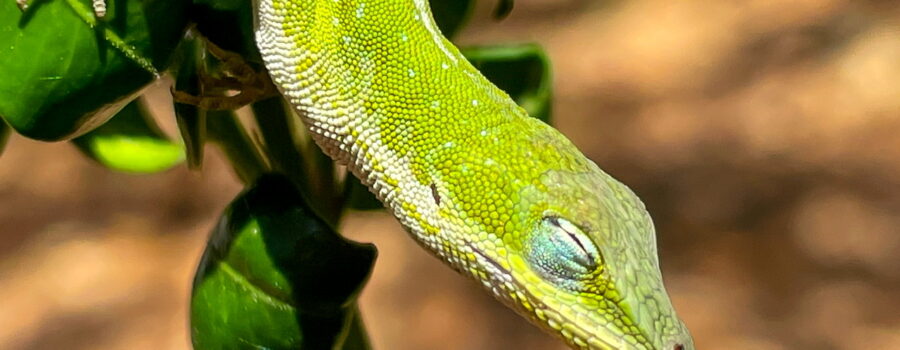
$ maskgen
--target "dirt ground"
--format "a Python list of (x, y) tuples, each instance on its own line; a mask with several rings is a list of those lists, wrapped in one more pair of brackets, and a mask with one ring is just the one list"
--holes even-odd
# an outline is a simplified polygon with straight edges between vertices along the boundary
[[(603, 168), (634, 189), (645, 201), (657, 224), (662, 264), (669, 292), (700, 349), (900, 349), (900, 111), (900, 3), (893, 1), (805, 0), (792, 1), (518, 0), (512, 16), (499, 24), (486, 20), (488, 1), (462, 36), (465, 44), (536, 40), (546, 46), (555, 70), (555, 116), (557, 127)], [(210, 147), (203, 172), (190, 172), (182, 167), (154, 176), (115, 174), (96, 165), (65, 143), (45, 144), (13, 136), (0, 161), (0, 349), (188, 349), (187, 305), (190, 282), (208, 233), (222, 209), (241, 189), (217, 151)], [(563, 349), (562, 345), (507, 310), (471, 282), (449, 270), (419, 248), (386, 213), (354, 213), (341, 229), (354, 240), (375, 242), (381, 252), (372, 279), (361, 297), (361, 308), (376, 349)]]

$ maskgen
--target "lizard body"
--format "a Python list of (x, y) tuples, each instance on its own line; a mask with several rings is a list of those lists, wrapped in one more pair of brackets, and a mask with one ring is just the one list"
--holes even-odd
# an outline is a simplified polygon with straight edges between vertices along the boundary
[(559, 132), (529, 115), (479, 73), (436, 28), (427, 0), (255, 0), (257, 44), (273, 81), (297, 111), (321, 148), (330, 156), (346, 166), (368, 186), (419, 243), (459, 271), (481, 282), (498, 299), (578, 349), (693, 349), (692, 339), (682, 321), (676, 316), (660, 277), (653, 224), (643, 205), (631, 190), (602, 171)]

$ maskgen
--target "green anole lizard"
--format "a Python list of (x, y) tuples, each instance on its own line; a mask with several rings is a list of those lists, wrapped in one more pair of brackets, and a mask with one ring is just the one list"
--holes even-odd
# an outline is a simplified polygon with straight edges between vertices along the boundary
[(484, 78), (436, 28), (427, 0), (254, 0), (256, 41), (272, 80), (302, 118), (320, 147), (330, 156), (346, 166), (368, 186), (419, 243), (460, 272), (474, 278), (500, 300), (577, 349), (647, 349), (670, 350), (693, 349), (692, 339), (682, 321), (677, 317), (664, 288), (658, 262), (653, 224), (640, 199), (628, 188), (602, 171), (558, 131), (529, 116), (507, 96)]
[[(642, 203), (631, 190), (602, 171), (558, 131), (529, 116), (504, 93), (482, 76), (438, 30), (426, 0), (254, 0), (256, 41), (274, 83), (295, 108), (323, 150), (358, 176), (422, 245), (457, 270), (481, 282), (495, 297), (575, 348), (681, 350), (694, 348), (690, 334), (676, 314), (663, 286), (657, 255), (653, 224)], [(105, 11), (104, 0), (92, 0), (98, 18)], [(16, 0), (23, 8), (26, 0)]]

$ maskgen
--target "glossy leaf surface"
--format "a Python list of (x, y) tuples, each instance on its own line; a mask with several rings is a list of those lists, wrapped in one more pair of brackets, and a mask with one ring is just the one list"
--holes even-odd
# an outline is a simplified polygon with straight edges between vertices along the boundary
[(184, 150), (183, 146), (168, 139), (159, 129), (140, 100), (134, 100), (109, 121), (98, 128), (73, 140), (74, 144), (87, 155), (110, 169), (128, 172), (143, 173), (152, 173), (166, 170), (184, 161)]
[(290, 181), (279, 175), (265, 175), (230, 205), (213, 232), (195, 278), (191, 314), (192, 339), (196, 349), (272, 348), (277, 349), (331, 349), (336, 344), (342, 344), (350, 329), (355, 313), (355, 298), (370, 274), (376, 254), (374, 246), (346, 241), (312, 213)]
[(89, 0), (46, 0), (32, 2), (31, 7), (24, 13), (16, 7), (15, 1), (0, 1), (0, 78), (0, 115), (19, 133), (32, 138), (44, 140), (61, 140), (86, 132), (102, 124), (140, 93), (141, 89), (156, 78), (155, 72), (164, 70), (187, 23), (185, 13), (188, 2), (177, 0), (109, 0), (106, 18), (98, 21), (93, 15)]

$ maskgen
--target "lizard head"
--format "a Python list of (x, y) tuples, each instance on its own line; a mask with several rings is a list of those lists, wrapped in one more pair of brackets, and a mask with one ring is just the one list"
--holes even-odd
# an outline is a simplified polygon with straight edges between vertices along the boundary
[(496, 296), (549, 331), (562, 337), (572, 346), (585, 349), (620, 349), (685, 350), (694, 348), (691, 336), (684, 324), (676, 315), (664, 288), (658, 262), (653, 224), (642, 203), (629, 189), (590, 163), (587, 171), (578, 172), (551, 170), (544, 172), (533, 185), (523, 187), (520, 193), (516, 211), (523, 214), (513, 218), (518, 232), (503, 239), (507, 250), (499, 254), (491, 250), (475, 250), (482, 264), (489, 265), (488, 274)]

